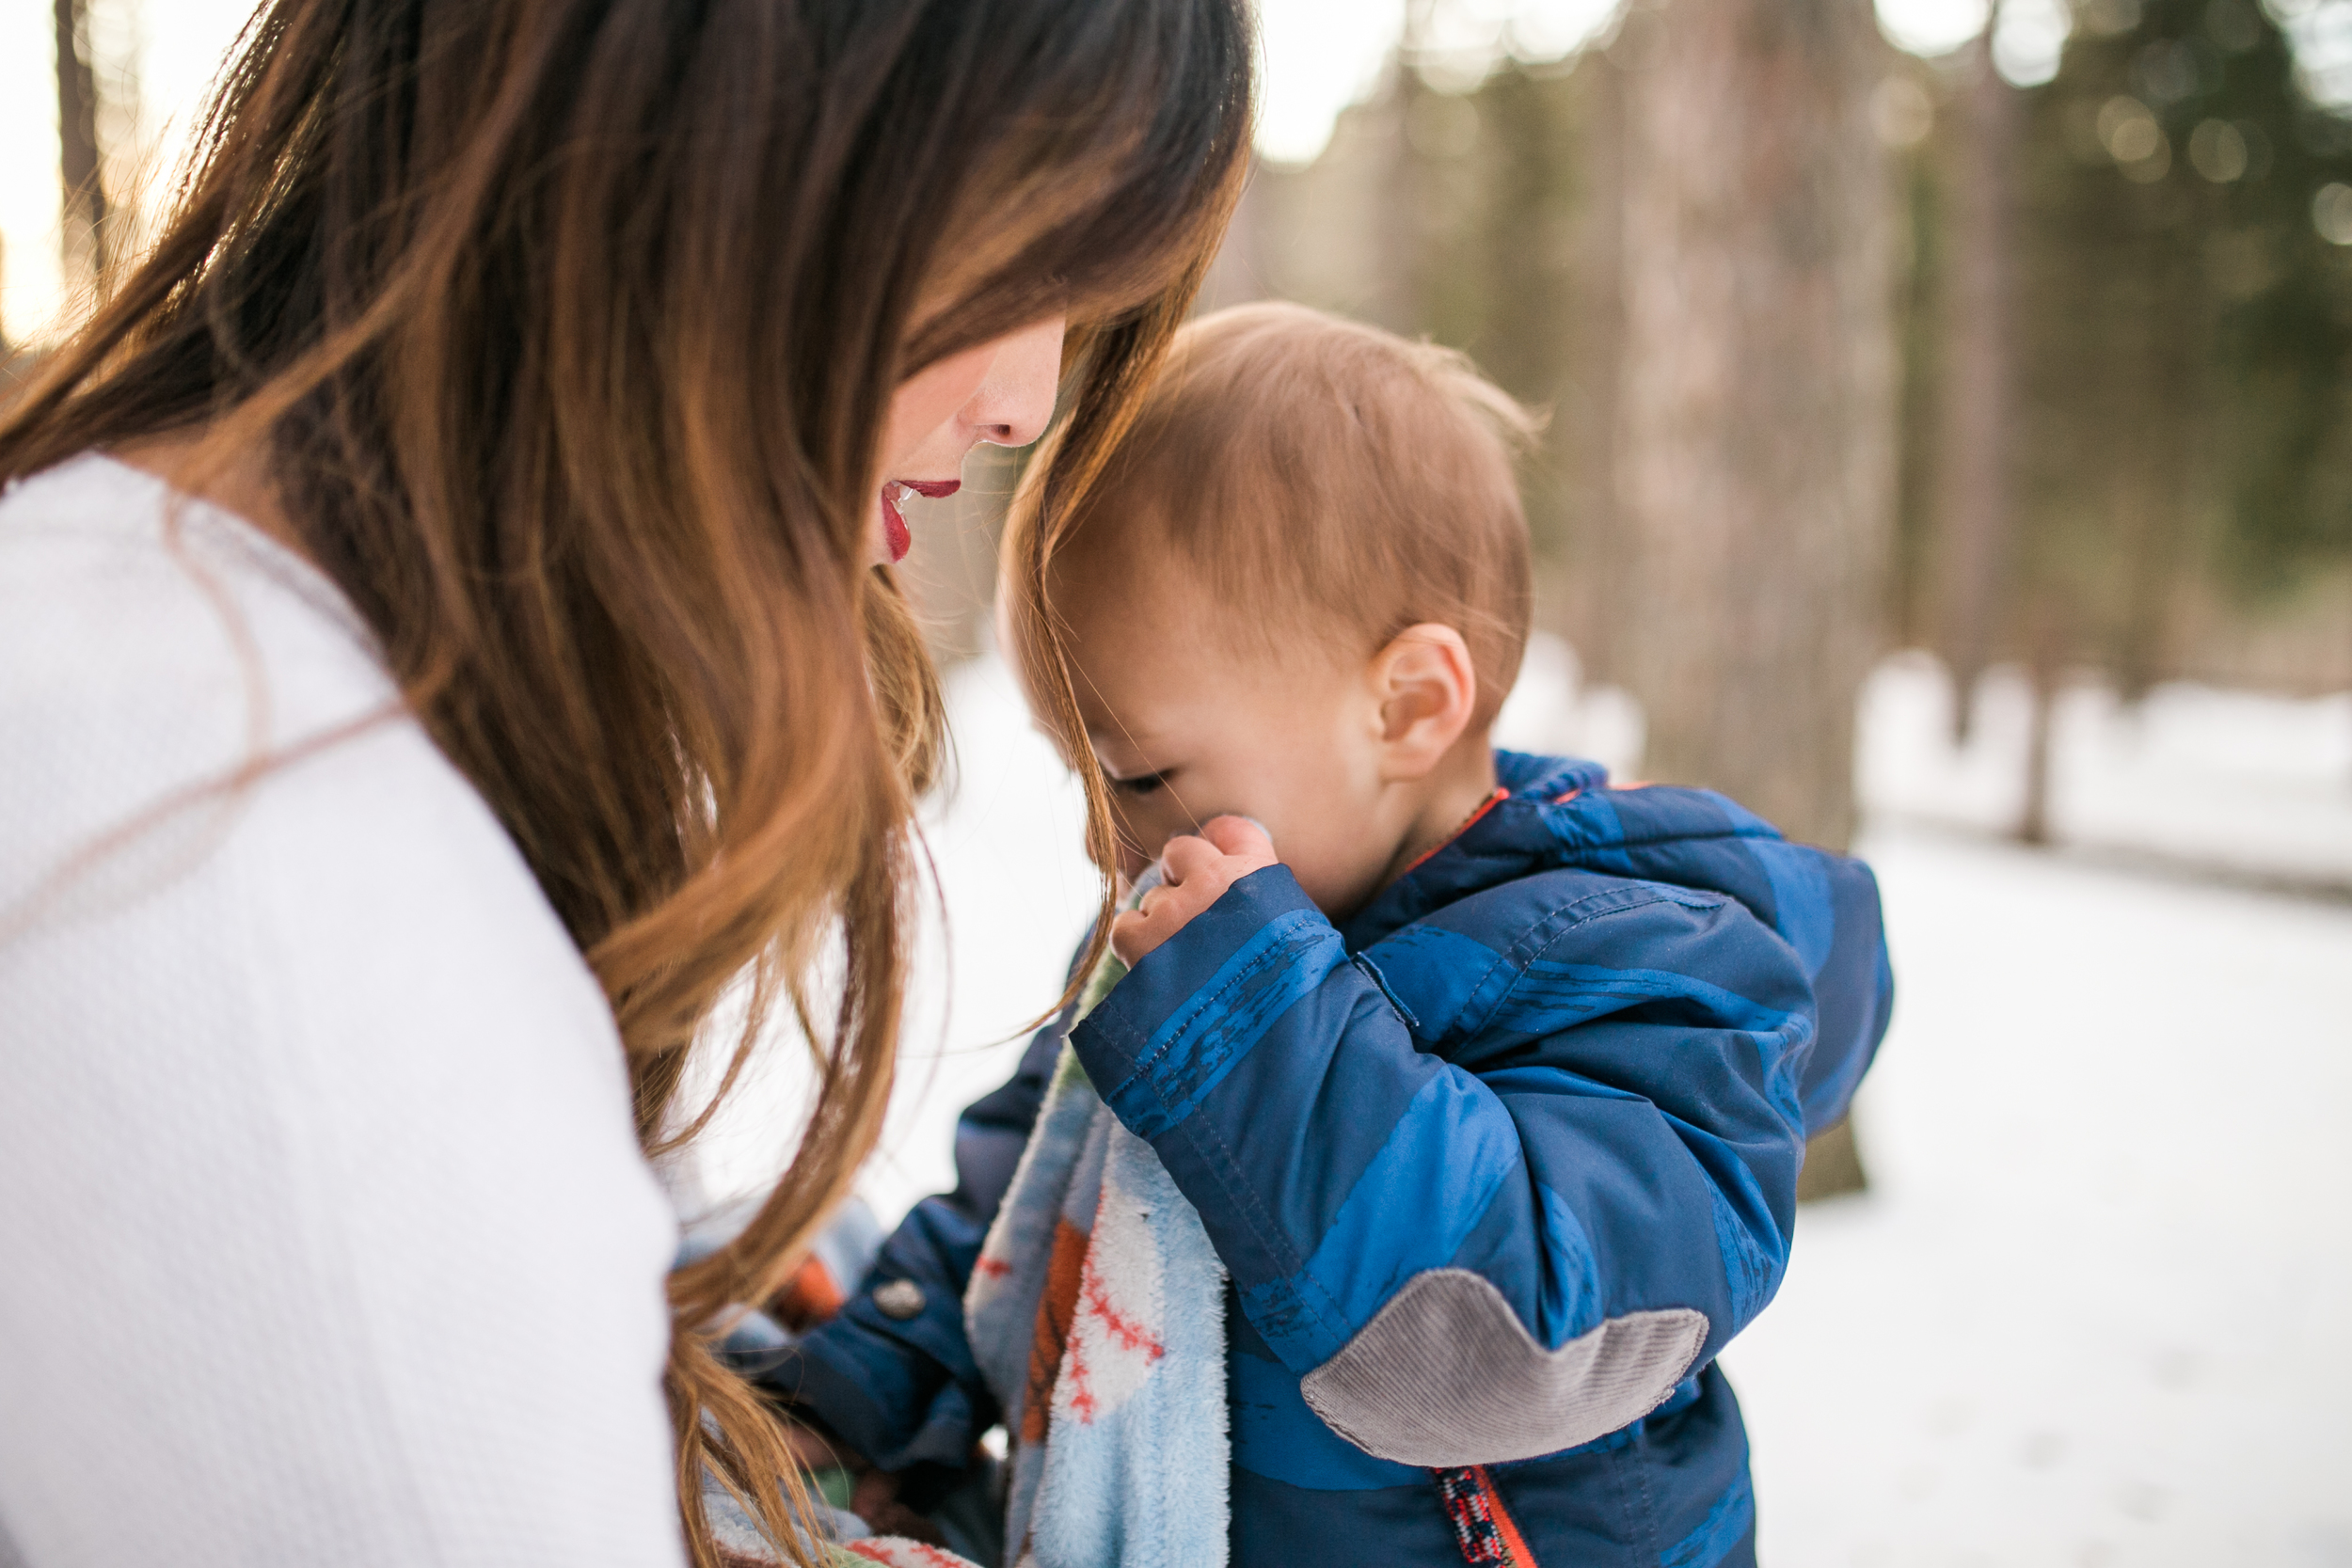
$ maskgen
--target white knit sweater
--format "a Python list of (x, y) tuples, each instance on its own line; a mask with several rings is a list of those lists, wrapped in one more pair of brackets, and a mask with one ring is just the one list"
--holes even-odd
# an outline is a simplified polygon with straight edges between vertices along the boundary
[[(167, 490), (141, 472), (93, 455), (37, 477), (0, 497), (0, 1565), (653, 1565), (681, 1560), (660, 1370), (668, 1328), (661, 1284), (676, 1241), (669, 1207), (635, 1147), (617, 1036), (597, 987), (491, 813), (410, 720), (397, 716), (232, 792), (150, 811), (246, 760), (256, 734), (282, 746), (386, 707), (394, 693), (351, 611), (322, 578), (224, 513), (183, 504), (178, 549), (166, 541)], [(101, 844), (148, 813), (144, 832)]]

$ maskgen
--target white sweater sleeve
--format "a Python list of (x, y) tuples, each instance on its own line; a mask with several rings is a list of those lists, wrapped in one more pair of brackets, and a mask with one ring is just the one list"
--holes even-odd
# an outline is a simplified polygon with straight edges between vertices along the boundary
[(667, 1414), (659, 1389), (675, 1221), (635, 1146), (617, 1038), (597, 988), (493, 816), (410, 721), (394, 717), (230, 795), (168, 814), (128, 843), (51, 878), (79, 845), (245, 753), (257, 663), (266, 730), (284, 741), (382, 706), (390, 689), (325, 585), (227, 519), (190, 510), (188, 553), (236, 607), (254, 657), (240, 652), (213, 593), (160, 539), (160, 487), (118, 465), (84, 458), (0, 500), (0, 1560), (52, 1565), (462, 1564), (666, 1565), (680, 1561)]

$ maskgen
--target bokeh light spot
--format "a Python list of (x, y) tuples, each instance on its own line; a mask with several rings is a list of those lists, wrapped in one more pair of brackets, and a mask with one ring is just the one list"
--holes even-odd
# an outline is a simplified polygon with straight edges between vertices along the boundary
[(2056, 78), (2066, 40), (2072, 29), (2072, 15), (2063, 0), (2005, 0), (1996, 16), (1992, 47), (1993, 63), (2003, 79), (2019, 87), (2038, 87)]
[(1897, 149), (1909, 149), (1924, 140), (1933, 126), (1933, 107), (1927, 91), (1917, 81), (1907, 75), (1889, 75), (1874, 89), (1871, 102), (1871, 115), (1874, 131), (1883, 145)]
[(2243, 178), (2249, 163), (2246, 141), (2236, 127), (2223, 120), (2208, 119), (2200, 123), (2191, 134), (2188, 148), (2189, 160), (2200, 175), (2214, 183), (2229, 183)]
[(2330, 182), (2320, 189), (2313, 198), (2312, 211), (2313, 227), (2324, 239), (2336, 245), (2352, 245), (2352, 186), (2340, 182)]
[(2118, 164), (2128, 166), (2153, 158), (2166, 140), (2152, 112), (2137, 100), (2125, 95), (2109, 99), (2099, 111), (2097, 125), (2100, 141)]
[(1881, 32), (1899, 48), (1916, 55), (1932, 56), (1947, 54), (1974, 39), (1982, 31), (1989, 14), (1987, 0), (1878, 0), (1876, 10)]
[(2203, 83), (2203, 63), (2194, 46), (2178, 40), (2159, 40), (2145, 46), (2135, 58), (2131, 72), (2133, 83), (2145, 99), (2169, 105), (2194, 95)]

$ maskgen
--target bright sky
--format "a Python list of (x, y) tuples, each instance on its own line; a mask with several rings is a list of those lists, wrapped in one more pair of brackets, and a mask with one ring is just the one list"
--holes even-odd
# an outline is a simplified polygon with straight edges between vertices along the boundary
[[(52, 0), (0, 0), (0, 325), (12, 340), (42, 337), (61, 309)], [(1260, 0), (1265, 52), (1265, 95), (1258, 140), (1263, 155), (1283, 162), (1308, 162), (1321, 150), (1340, 109), (1370, 87), (1403, 25), (1404, 0)], [(251, 9), (251, 0), (94, 0), (100, 54), (110, 71), (131, 71), (144, 107), (136, 137), (158, 150), (149, 166), (167, 171), (184, 144), (188, 122), (225, 51)], [(1502, 51), (1535, 59), (1560, 56), (1609, 25), (1615, 0), (1441, 0), (1429, 45), (1451, 73), (1471, 82)], [(1987, 0), (1877, 0), (1882, 27), (1895, 43), (1920, 54), (1942, 53), (1973, 37), (1983, 24)], [(2012, 81), (2046, 79), (2066, 29), (2066, 0), (2009, 0), (1995, 55)], [(2268, 0), (2289, 23), (2352, 14), (2316, 0)]]

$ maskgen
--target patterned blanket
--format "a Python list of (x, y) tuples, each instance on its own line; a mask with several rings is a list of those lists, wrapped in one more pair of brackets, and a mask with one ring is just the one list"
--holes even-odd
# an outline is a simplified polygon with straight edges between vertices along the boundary
[[(1016, 1568), (1222, 1568), (1228, 1558), (1230, 1488), (1224, 1308), (1227, 1275), (1192, 1207), (1181, 1195), (1150, 1145), (1120, 1126), (1066, 1045), (1031, 1138), (976, 1267), (966, 1299), (966, 1324), (976, 1357), (1015, 1435), (1008, 1507), (1008, 1561)], [(1080, 999), (1081, 1018), (1125, 972), (1107, 954)]]
[[(871, 1535), (857, 1516), (818, 1502), (820, 1514), (802, 1544), (825, 1568), (977, 1568), (967, 1560), (948, 1551), (902, 1537)], [(782, 1561), (753, 1517), (714, 1477), (706, 1477), (704, 1501), (725, 1568), (777, 1568)]]

